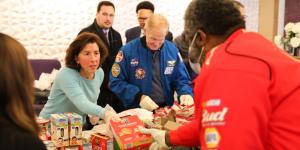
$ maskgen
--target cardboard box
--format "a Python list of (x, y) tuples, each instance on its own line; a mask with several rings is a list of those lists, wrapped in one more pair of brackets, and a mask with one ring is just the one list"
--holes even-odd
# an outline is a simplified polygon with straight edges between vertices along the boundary
[(69, 140), (68, 123), (68, 117), (66, 115), (62, 114), (51, 114), (50, 118), (51, 122), (51, 139), (55, 146), (58, 147), (68, 146), (69, 144)]
[(180, 125), (181, 124), (172, 121), (168, 121), (164, 126), (164, 129), (167, 130), (176, 130)]
[(64, 114), (68, 117), (69, 131), (69, 145), (72, 146), (78, 145), (82, 145), (82, 123), (83, 121), (82, 116), (79, 115), (75, 113), (66, 113)]
[(168, 121), (175, 121), (175, 112), (171, 109), (172, 108), (168, 106), (166, 107), (160, 108), (154, 111), (156, 112), (153, 114), (154, 120), (153, 122), (156, 124), (158, 124), (162, 126), (164, 126), (167, 122)]
[(176, 123), (178, 123), (182, 125), (192, 121), (194, 118), (195, 120), (195, 116), (194, 115), (187, 117), (182, 116), (180, 115), (176, 115)]
[(44, 141), (50, 139), (48, 131), (48, 125), (50, 121), (51, 120), (41, 118), (37, 118), (36, 120), (39, 125), (40, 129), (40, 131), (39, 135), (40, 139)]
[(189, 117), (193, 115), (194, 115), (194, 105), (186, 106), (182, 106), (180, 105), (176, 102), (175, 101), (172, 107), (172, 108), (175, 112), (176, 115), (179, 115), (185, 117)]
[(140, 121), (136, 115), (132, 116), (125, 116), (120, 119), (122, 119), (121, 123), (120, 121), (110, 120), (110, 122), (113, 134), (117, 142), (120, 149), (123, 150), (137, 150), (148, 149), (151, 144), (153, 140), (151, 136), (152, 135), (141, 133), (138, 129), (138, 127), (142, 126), (143, 128), (144, 126), (141, 121)]
[(99, 133), (93, 133), (91, 136), (92, 150), (112, 150), (114, 149), (113, 140), (113, 139)]

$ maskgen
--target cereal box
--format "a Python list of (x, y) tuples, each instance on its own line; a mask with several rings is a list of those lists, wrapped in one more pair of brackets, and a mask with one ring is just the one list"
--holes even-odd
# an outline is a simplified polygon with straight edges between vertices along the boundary
[(123, 121), (116, 121), (112, 119), (110, 122), (113, 133), (114, 136), (117, 142), (118, 146), (121, 150), (137, 150), (148, 149), (153, 140), (151, 136), (146, 134), (141, 133), (138, 129), (138, 127), (143, 126), (144, 126), (141, 121), (140, 121), (136, 115), (132, 116), (125, 116), (120, 119)]
[(50, 121), (51, 120), (40, 118), (38, 118), (36, 119), (38, 124), (39, 124), (40, 130), (39, 136), (41, 140), (46, 141), (44, 140), (48, 140), (49, 137), (50, 139), (48, 132), (48, 125)]
[(113, 139), (99, 133), (93, 133), (91, 136), (92, 150), (112, 150), (114, 149), (113, 144)]
[(82, 123), (83, 121), (82, 116), (79, 115), (75, 113), (66, 113), (64, 114), (68, 117), (69, 125), (69, 144), (70, 146), (77, 145), (82, 145)]
[(68, 117), (63, 114), (51, 114), (50, 121), (51, 119), (51, 139), (55, 146), (58, 147), (68, 146), (69, 144), (68, 124)]

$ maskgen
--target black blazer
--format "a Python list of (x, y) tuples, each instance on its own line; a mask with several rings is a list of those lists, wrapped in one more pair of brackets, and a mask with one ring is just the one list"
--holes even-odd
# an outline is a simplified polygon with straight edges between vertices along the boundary
[[(126, 43), (127, 43), (132, 40), (136, 38), (139, 38), (141, 34), (141, 30), (140, 26), (136, 26), (136, 27), (131, 28), (127, 30), (126, 29), (125, 35), (126, 39)], [(171, 41), (172, 43), (173, 37), (173, 36), (171, 32), (169, 30), (168, 33), (165, 38), (165, 39)]]

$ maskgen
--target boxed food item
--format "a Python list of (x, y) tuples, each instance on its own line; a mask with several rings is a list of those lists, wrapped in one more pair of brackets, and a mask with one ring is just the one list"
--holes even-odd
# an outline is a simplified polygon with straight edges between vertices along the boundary
[(75, 113), (66, 113), (64, 114), (68, 117), (69, 129), (69, 145), (71, 146), (78, 145), (82, 145), (82, 123), (83, 121), (82, 116), (79, 115)]
[(173, 121), (169, 121), (164, 125), (164, 129), (167, 130), (175, 130), (181, 125), (178, 123)]
[(194, 114), (194, 105), (186, 106), (182, 106), (180, 105), (176, 102), (175, 101), (172, 107), (172, 108), (175, 112), (176, 115), (179, 115), (184, 117), (188, 117)]
[(50, 121), (51, 119), (51, 139), (55, 146), (58, 147), (68, 146), (69, 145), (69, 141), (68, 124), (68, 117), (66, 115), (62, 114), (51, 114)]
[(154, 111), (156, 112), (153, 114), (154, 120), (153, 122), (156, 124), (158, 124), (162, 126), (164, 126), (165, 125), (167, 121), (175, 121), (175, 113), (172, 109), (171, 107), (167, 106), (166, 107), (160, 108)]
[(175, 119), (176, 117), (176, 123), (178, 123), (182, 125), (192, 121), (194, 118), (195, 120), (195, 116), (193, 115), (192, 115), (188, 117), (185, 117), (180, 115), (176, 115)]
[(113, 150), (114, 148), (113, 143), (113, 139), (99, 133), (93, 133), (91, 136), (92, 150)]
[(113, 135), (117, 142), (118, 146), (121, 150), (137, 150), (148, 149), (153, 140), (151, 136), (151, 135), (141, 133), (138, 128), (141, 126), (144, 127), (144, 126), (141, 121), (140, 121), (136, 115), (132, 115), (134, 116), (125, 116), (120, 119), (123, 121), (110, 120), (110, 124), (112, 129)]
[(44, 141), (49, 139), (50, 137), (48, 136), (50, 136), (48, 132), (48, 125), (50, 121), (51, 120), (41, 118), (37, 118), (37, 120), (36, 118), (38, 125), (39, 123), (40, 131), (39, 135), (40, 139)]

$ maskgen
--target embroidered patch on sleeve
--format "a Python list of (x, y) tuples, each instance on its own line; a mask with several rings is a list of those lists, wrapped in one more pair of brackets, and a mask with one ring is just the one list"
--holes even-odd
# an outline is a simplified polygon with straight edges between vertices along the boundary
[(146, 73), (144, 69), (140, 68), (139, 68), (135, 70), (135, 75), (136, 79), (143, 79), (144, 78)]
[(114, 63), (112, 67), (112, 72), (111, 70), (112, 74), (113, 77), (118, 77), (120, 73), (121, 70), (119, 64), (115, 63)]
[(115, 62), (119, 63), (120, 62), (123, 60), (123, 52), (121, 51), (120, 50), (116, 56), (115, 61)]

